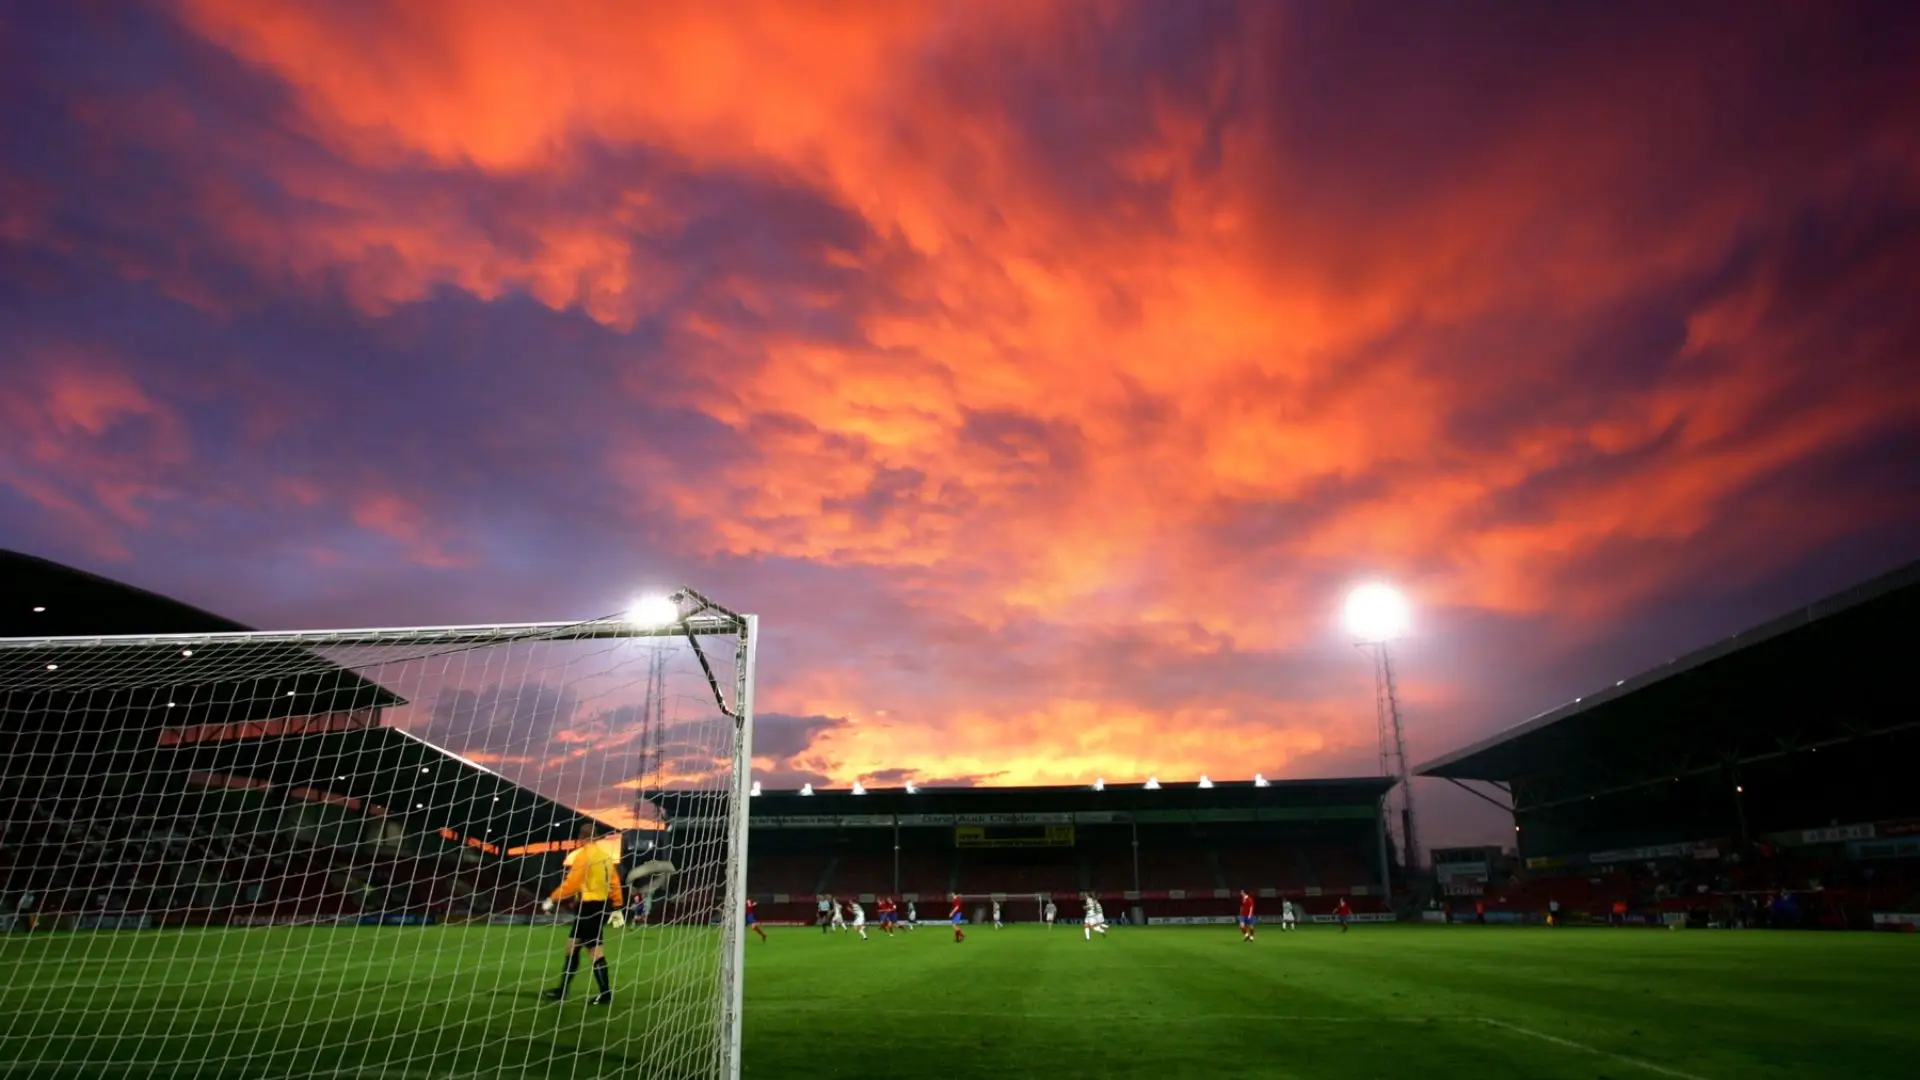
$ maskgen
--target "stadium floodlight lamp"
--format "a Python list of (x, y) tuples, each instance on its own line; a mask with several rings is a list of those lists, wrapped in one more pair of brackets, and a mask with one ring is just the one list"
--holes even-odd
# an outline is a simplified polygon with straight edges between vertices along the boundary
[(917, 794), (918, 792), (917, 786), (910, 780), (905, 782), (905, 793), (910, 795)]
[(762, 787), (760, 781), (755, 781), (751, 784), (749, 793), (751, 797), (756, 797), (762, 795)]
[(1144, 786), (1144, 790), (1160, 790), (1160, 785), (1156, 777), (1150, 776)]
[(1199, 789), (1210, 789), (1214, 786), (1208, 775), (1202, 774), (1198, 782)]
[(1253, 783), (1256, 788), (1263, 788), (1270, 787), (1270, 782), (1265, 778), (1263, 774), (1256, 773), (1253, 779)]
[(46, 607), (42, 605), (37, 605), (32, 608), (33, 613), (43, 613), (46, 611)]
[(635, 600), (626, 613), (627, 621), (640, 628), (657, 629), (667, 627), (680, 620), (681, 616), (679, 605), (674, 598), (663, 594), (648, 594)]
[(1104, 778), (1096, 778), (1091, 788), (1096, 792), (1103, 791), (1105, 787)]
[(862, 784), (856, 780), (852, 785), (851, 794), (856, 795), (865, 795), (866, 791)]
[(1410, 606), (1404, 595), (1390, 586), (1375, 581), (1357, 586), (1348, 595), (1343, 608), (1343, 622), (1348, 631), (1364, 642), (1380, 643), (1397, 639), (1405, 634), (1410, 625)]
[(799, 793), (802, 796), (812, 796), (814, 793), (812, 787), (810, 783), (804, 783)]

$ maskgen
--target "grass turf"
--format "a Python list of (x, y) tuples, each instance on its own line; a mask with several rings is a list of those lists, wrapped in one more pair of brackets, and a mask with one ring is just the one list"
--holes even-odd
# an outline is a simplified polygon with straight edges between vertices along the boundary
[[(938, 925), (870, 942), (798, 928), (770, 928), (771, 942), (749, 937), (744, 1058), (747, 1077), (1166, 1077), (1356, 1078), (1375, 1077), (1666, 1080), (1914, 1076), (1920, 1049), (1909, 1002), (1920, 999), (1920, 937), (1905, 935), (1362, 926), (1345, 935), (1317, 926), (1286, 934), (1267, 926), (1250, 946), (1231, 928), (1115, 929), (1109, 939), (1084, 942), (1077, 927), (972, 929), (964, 946)], [(692, 941), (651, 929), (613, 936), (617, 1006), (605, 1014), (580, 1003), (592, 980), (583, 969), (573, 1003), (545, 1008), (535, 998), (556, 974), (559, 931), (511, 926), (53, 934), (2, 939), (0, 1077), (424, 1077), (653, 1078), (688, 1073), (711, 1030), (709, 932)], [(662, 1048), (644, 1036), (672, 1023), (683, 1040)]]

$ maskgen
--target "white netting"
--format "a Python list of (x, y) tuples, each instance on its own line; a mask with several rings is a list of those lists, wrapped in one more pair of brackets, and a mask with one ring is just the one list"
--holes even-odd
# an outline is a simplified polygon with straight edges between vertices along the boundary
[[(741, 791), (751, 697), (748, 620), (708, 616), (688, 635), (636, 636), (621, 624), (0, 642), (0, 954), (8, 974), (0, 1036), (0, 1075), (86, 1077), (700, 1077), (737, 1075)], [(601, 1007), (591, 951), (582, 951), (565, 1001), (542, 1000), (560, 982), (575, 911), (541, 912), (585, 819), (595, 820), (638, 895), (603, 939), (613, 1004)]]

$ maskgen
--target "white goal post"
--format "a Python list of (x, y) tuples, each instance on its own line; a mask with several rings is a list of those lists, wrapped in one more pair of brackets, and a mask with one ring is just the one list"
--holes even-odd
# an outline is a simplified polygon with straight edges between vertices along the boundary
[[(758, 621), (684, 588), (648, 617), (505, 625), (0, 639), (0, 960), (9, 972), (10, 1016), (0, 1035), (0, 1073), (81, 1077), (634, 1076), (735, 1080), (740, 1074), (744, 913)], [(576, 877), (590, 890), (547, 912), (542, 900)]]

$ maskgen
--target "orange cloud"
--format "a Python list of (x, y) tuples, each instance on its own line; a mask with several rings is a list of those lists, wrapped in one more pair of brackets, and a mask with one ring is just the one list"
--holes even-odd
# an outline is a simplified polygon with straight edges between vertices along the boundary
[(45, 513), (55, 517), (72, 540), (96, 557), (116, 558), (125, 555), (124, 532), (150, 523), (147, 501), (165, 498), (176, 474), (189, 465), (194, 454), (186, 422), (172, 408), (152, 398), (119, 359), (92, 349), (57, 348), (34, 351), (12, 372), (6, 392), (0, 395), (0, 482), (14, 488)]
[[(1837, 71), (1812, 95), (1772, 58), (1777, 37), (1846, 45), (1848, 28), (1803, 11), (1615, 37), (1544, 17), (1529, 37), (1399, 13), (1391, 34), (1336, 6), (983, 3), (572, 3), (564, 11), (447, 1), (291, 8), (232, 0), (180, 0), (181, 24), (276, 90), (256, 131), (167, 98), (79, 112), (102, 138), (207, 151), (220, 164), (182, 178), (181, 211), (270, 298), (339, 296), (378, 333), (450, 343), (444, 372), (456, 394), (478, 381), (460, 364), (479, 348), (418, 314), (448, 290), (499, 307), (522, 295), (621, 344), (592, 368), (562, 363), (580, 344), (552, 339), (521, 363), (528, 380), (593, 380), (580, 408), (532, 424), (553, 442), (592, 446), (592, 508), (723, 577), (777, 564), (868, 587), (845, 661), (807, 642), (800, 671), (768, 669), (764, 703), (794, 715), (851, 719), (769, 766), (844, 779), (900, 767), (1027, 780), (1311, 767), (1365, 749), (1373, 732), (1363, 673), (1341, 668), (1329, 619), (1340, 584), (1362, 572), (1395, 576), (1430, 610), (1550, 621), (1567, 637), (1593, 636), (1709, 569), (1753, 582), (1857, 529), (1910, 514), (1886, 495), (1818, 483), (1801, 472), (1914, 428), (1920, 400), (1912, 323), (1849, 297), (1905, 298), (1920, 256), (1872, 215), (1911, 212), (1916, 114), (1867, 73)], [(335, 491), (330, 504), (419, 563), (476, 566), (433, 476)], [(213, 288), (162, 250), (107, 261), (204, 311), (244, 317), (247, 292)], [(88, 438), (144, 412), (99, 385), (51, 405), (52, 427)], [(34, 199), (0, 213), (0, 234), (83, 249), (51, 227), (46, 188), (0, 177)], [(129, 522), (150, 482), (95, 494), (107, 518)], [(703, 442), (650, 429), (671, 412), (700, 418)], [(308, 477), (274, 490), (310, 509), (329, 505)], [(300, 419), (279, 414), (249, 421), (263, 446)], [(790, 615), (824, 622), (839, 601), (807, 597)], [(1432, 709), (1465, 708), (1457, 685), (1431, 684)], [(1233, 673), (1285, 662), (1291, 683)]]

